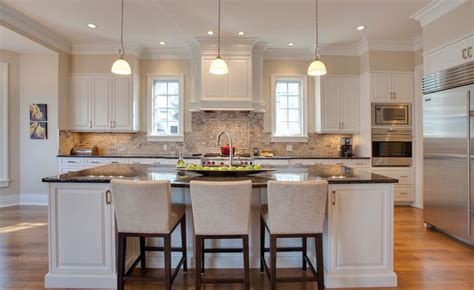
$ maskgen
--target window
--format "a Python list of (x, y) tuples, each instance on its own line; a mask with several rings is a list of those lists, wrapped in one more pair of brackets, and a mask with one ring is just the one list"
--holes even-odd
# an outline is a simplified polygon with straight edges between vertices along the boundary
[(148, 120), (148, 139), (152, 141), (183, 141), (183, 76), (163, 76), (149, 75), (148, 80), (149, 95), (148, 102), (149, 113)]
[(307, 109), (306, 86), (306, 77), (304, 76), (291, 77), (279, 76), (272, 76), (272, 123), (272, 141), (293, 142), (307, 142), (307, 124), (306, 120), (307, 116), (306, 107)]
[(8, 170), (9, 164), (8, 155), (9, 157), (8, 146), (9, 141), (8, 138), (8, 63), (0, 62), (0, 187), (9, 187), (9, 177)]

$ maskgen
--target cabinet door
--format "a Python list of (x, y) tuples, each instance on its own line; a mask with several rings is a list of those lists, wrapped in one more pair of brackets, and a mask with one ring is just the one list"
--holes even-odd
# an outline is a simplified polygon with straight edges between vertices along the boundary
[(340, 111), (340, 101), (338, 89), (339, 82), (338, 78), (334, 77), (321, 77), (321, 106), (320, 110), (322, 126), (321, 127), (321, 132), (338, 132), (341, 130)]
[(250, 84), (251, 84), (251, 59), (229, 59), (228, 62), (228, 67), (229, 71), (228, 78), (228, 93), (226, 97), (230, 100), (237, 100), (241, 99), (246, 100), (251, 100), (252, 97)]
[(128, 76), (113, 76), (113, 103), (112, 107), (113, 109), (113, 130), (133, 130), (133, 100), (134, 102), (132, 87), (132, 78)]
[(111, 103), (111, 76), (92, 76), (92, 112), (93, 130), (111, 130), (111, 120), (112, 122), (110, 105)]
[(71, 76), (69, 80), (70, 114), (70, 129), (77, 130), (90, 130), (92, 127), (91, 104), (91, 77), (87, 76)]
[(214, 59), (212, 58), (203, 58), (201, 72), (202, 82), (201, 91), (202, 89), (201, 96), (201, 100), (223, 100), (227, 96), (228, 92), (228, 75), (220, 75), (210, 74), (209, 69), (211, 64)]
[(404, 74), (400, 74), (394, 73), (396, 74), (392, 74), (392, 90), (394, 93), (394, 101), (399, 102), (410, 102), (413, 100), (414, 90), (414, 77), (412, 73)]
[[(467, 53), (467, 49), (469, 41), (468, 39), (464, 39), (459, 41), (435, 51), (431, 52), (424, 58), (426, 63), (425, 66), (425, 75), (434, 73), (440, 71), (462, 64), (468, 60)], [(471, 48), (471, 54), (474, 54), (474, 52)]]
[(389, 102), (394, 101), (391, 99), (392, 95), (392, 88), (391, 75), (387, 73), (378, 73), (371, 75), (371, 97), (372, 101), (379, 102)]
[(341, 127), (343, 132), (352, 133), (357, 133), (359, 130), (359, 78), (341, 78), (339, 82), (339, 97), (341, 109), (340, 113), (341, 123)]

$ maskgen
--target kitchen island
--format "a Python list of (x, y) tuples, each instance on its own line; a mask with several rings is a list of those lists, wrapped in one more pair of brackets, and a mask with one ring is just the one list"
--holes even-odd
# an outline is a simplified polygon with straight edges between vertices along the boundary
[[(49, 230), (49, 272), (45, 278), (45, 286), (57, 288), (114, 288), (116, 284), (116, 234), (114, 213), (106, 194), (110, 180), (115, 178), (141, 180), (170, 180), (173, 190), (173, 202), (185, 204), (187, 208), (188, 262), (193, 266), (193, 227), (189, 183), (193, 180), (222, 181), (235, 180), (251, 180), (253, 185), (250, 233), (250, 260), (252, 268), (259, 268), (259, 206), (266, 202), (266, 188), (268, 180), (288, 180), (299, 181), (313, 179), (326, 179), (329, 185), (328, 207), (324, 235), (324, 249), (325, 283), (327, 288), (348, 287), (396, 287), (397, 277), (393, 270), (393, 185), (398, 180), (371, 173), (366, 170), (354, 169), (338, 165), (277, 167), (275, 171), (242, 177), (205, 177), (195, 173), (180, 173), (172, 166), (140, 165), (122, 165), (118, 164), (98, 167), (42, 179), (50, 185), (48, 214)], [(206, 254), (206, 266), (212, 268), (240, 268), (242, 264), (241, 255), (232, 253)], [(301, 267), (301, 253), (280, 253), (278, 257), (278, 267)], [(147, 267), (161, 267), (163, 262), (161, 253), (148, 253)], [(128, 262), (132, 262), (138, 253), (137, 240), (127, 244)], [(209, 245), (231, 247), (240, 245), (235, 241), (214, 241)], [(300, 240), (288, 239), (281, 246), (299, 245)], [(160, 245), (161, 240), (151, 239), (146, 242), (153, 245)], [(173, 244), (181, 242), (177, 234), (173, 239)], [(310, 249), (309, 256), (315, 256)], [(178, 259), (179, 253), (172, 257)]]

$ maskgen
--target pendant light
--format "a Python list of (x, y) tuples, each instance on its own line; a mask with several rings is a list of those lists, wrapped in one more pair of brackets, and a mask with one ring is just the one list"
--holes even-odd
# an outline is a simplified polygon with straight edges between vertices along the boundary
[(318, 0), (316, 0), (316, 8), (315, 12), (316, 16), (315, 26), (316, 36), (316, 41), (315, 58), (309, 66), (308, 69), (307, 74), (311, 76), (318, 76), (325, 75), (327, 72), (326, 68), (324, 64), (320, 59), (319, 49), (318, 32)]
[(130, 66), (126, 60), (124, 58), (125, 53), (123, 41), (123, 25), (124, 19), (123, 21), (124, 9), (124, 0), (122, 0), (121, 13), (121, 49), (119, 49), (119, 57), (113, 64), (111, 70), (112, 73), (122, 75), (129, 75), (131, 74), (131, 70)]
[(210, 70), (209, 70), (211, 74), (223, 75), (228, 73), (228, 69), (227, 65), (220, 55), (220, 28), (221, 8), (221, 0), (218, 0), (218, 53), (216, 59), (213, 60), (210, 66)]

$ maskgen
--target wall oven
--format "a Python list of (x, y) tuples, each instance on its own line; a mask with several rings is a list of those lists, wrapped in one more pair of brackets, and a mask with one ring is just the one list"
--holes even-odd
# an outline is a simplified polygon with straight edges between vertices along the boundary
[(372, 126), (411, 126), (411, 104), (394, 104), (376, 103), (372, 103)]
[(392, 127), (390, 128), (372, 128), (372, 165), (375, 167), (408, 167), (412, 165), (412, 128), (398, 128)]

